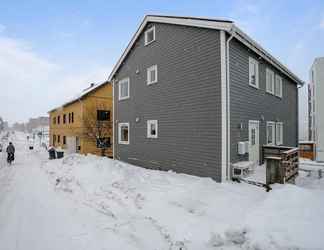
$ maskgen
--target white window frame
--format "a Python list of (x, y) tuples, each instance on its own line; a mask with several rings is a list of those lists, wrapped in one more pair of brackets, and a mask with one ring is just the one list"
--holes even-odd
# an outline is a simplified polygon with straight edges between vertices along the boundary
[[(154, 65), (148, 68), (147, 69), (147, 85), (150, 85), (158, 82), (158, 70), (157, 65)], [(155, 71), (155, 80), (153, 81), (151, 81), (151, 71), (155, 70), (153, 71)]]
[[(120, 144), (129, 145), (130, 141), (130, 128), (129, 123), (125, 123), (127, 122), (123, 123), (118, 123), (118, 143)], [(128, 128), (128, 141), (122, 141), (121, 138), (122, 138), (121, 135), (121, 129), (123, 126), (127, 126)]]
[[(152, 27), (145, 31), (145, 46), (149, 45), (150, 44), (155, 41), (156, 37), (155, 28), (155, 26), (152, 26)], [(146, 40), (148, 39), (148, 33), (153, 31), (153, 40), (151, 41)]]
[[(251, 57), (249, 57), (249, 85), (255, 88), (259, 88), (259, 64), (257, 60)], [(252, 84), (252, 68), (250, 67), (254, 66), (255, 68), (255, 84), (256, 85)]]
[(277, 122), (276, 125), (276, 145), (283, 145), (283, 122)]
[[(275, 138), (276, 140), (275, 133), (276, 131), (275, 130), (276, 126), (275, 125), (276, 123), (272, 121), (268, 121), (266, 124), (266, 144), (269, 145), (275, 145), (275, 141), (276, 143)], [(268, 129), (269, 126), (273, 127), (272, 128), (272, 143), (268, 143), (269, 134)]]
[[(278, 97), (282, 98), (283, 81), (281, 76), (277, 75), (276, 74), (275, 81), (275, 95)], [(279, 93), (278, 91), (279, 89)]]
[[(119, 98), (117, 99), (121, 100), (124, 100), (129, 98), (130, 96), (130, 78), (125, 78), (123, 79), (118, 82), (118, 89), (119, 91), (118, 96)], [(126, 83), (127, 81), (128, 91), (128, 95), (126, 96), (121, 96), (121, 85)]]
[(274, 71), (269, 69), (270, 68), (266, 68), (266, 92), (274, 95), (275, 87), (275, 76)]
[[(158, 138), (158, 120), (147, 120), (147, 138)], [(151, 134), (151, 124), (154, 124), (156, 127), (156, 134), (154, 135)]]

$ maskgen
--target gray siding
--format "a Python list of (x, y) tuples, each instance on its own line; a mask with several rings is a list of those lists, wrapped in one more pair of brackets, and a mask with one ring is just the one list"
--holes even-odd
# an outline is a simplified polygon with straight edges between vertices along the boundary
[[(221, 181), (221, 102), (220, 47), (220, 35), (219, 31), (166, 24), (154, 24), (156, 29), (156, 41), (144, 47), (144, 33), (140, 36), (133, 48), (115, 76), (117, 82), (125, 77), (130, 77), (130, 99), (118, 101), (118, 84), (115, 85), (115, 113), (116, 135), (118, 131), (118, 122), (130, 122), (130, 145), (119, 145), (115, 136), (115, 156), (120, 160), (148, 168), (167, 170), (171, 169), (175, 171), (194, 175), (211, 177), (218, 181)], [(158, 119), (159, 126), (157, 139), (146, 139), (146, 121)], [(158, 83), (147, 86), (146, 81), (146, 69), (154, 64), (158, 65)]]
[[(231, 135), (231, 162), (236, 162), (240, 160), (247, 160), (248, 156), (241, 157), (237, 153), (237, 142), (242, 141), (248, 141), (248, 120), (259, 120), (260, 122), (260, 145), (266, 144), (266, 121), (280, 121), (284, 123), (284, 145), (293, 146), (297, 146), (298, 141), (298, 92), (297, 85), (267, 63), (263, 60), (259, 60), (259, 90), (249, 86), (249, 55), (257, 59), (257, 56), (236, 40), (232, 40), (230, 44), (230, 117), (231, 127), (230, 131)], [(268, 67), (283, 78), (283, 99), (279, 98), (266, 92), (266, 67)], [(238, 127), (239, 123), (243, 123), (243, 128), (241, 131)], [(265, 117), (263, 122), (261, 116)]]

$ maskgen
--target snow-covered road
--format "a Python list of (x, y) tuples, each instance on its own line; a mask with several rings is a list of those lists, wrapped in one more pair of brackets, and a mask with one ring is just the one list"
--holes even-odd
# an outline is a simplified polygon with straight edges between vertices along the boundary
[(36, 147), (33, 151), (28, 150), (25, 134), (17, 133), (11, 139), (16, 147), (16, 160), (12, 167), (7, 166), (4, 153), (0, 153), (0, 250), (89, 250), (118, 249), (159, 250), (244, 249), (324, 249), (324, 228), (322, 224), (324, 216), (324, 180), (301, 176), (296, 185), (275, 185), (272, 192), (266, 193), (263, 189), (245, 184), (230, 183), (218, 184), (208, 178), (202, 178), (169, 172), (154, 171), (136, 167), (116, 161), (93, 156), (70, 155), (61, 160), (48, 161), (46, 151)]

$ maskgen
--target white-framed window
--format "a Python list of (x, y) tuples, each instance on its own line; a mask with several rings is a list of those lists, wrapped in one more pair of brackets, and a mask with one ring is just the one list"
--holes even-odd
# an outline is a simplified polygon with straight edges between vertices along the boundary
[(269, 93), (274, 94), (274, 80), (275, 82), (274, 72), (271, 70), (267, 68), (266, 71), (266, 91)]
[(282, 96), (282, 88), (283, 86), (282, 77), (278, 75), (276, 75), (275, 82), (275, 95), (281, 98)]
[(155, 42), (155, 26), (152, 26), (152, 27), (145, 31), (145, 46), (153, 42), (154, 40)]
[(276, 145), (283, 145), (283, 123), (281, 122), (277, 122), (276, 125)]
[(156, 120), (147, 120), (147, 138), (158, 138), (158, 121)]
[(258, 61), (251, 57), (249, 57), (249, 85), (255, 87), (255, 88), (259, 88), (259, 66)]
[(118, 86), (119, 84), (119, 100), (121, 100), (128, 99), (129, 97), (129, 84), (130, 80), (129, 78), (125, 78), (121, 80), (120, 79)]
[(266, 134), (267, 136), (267, 144), (270, 145), (275, 145), (275, 122), (269, 121), (266, 126), (267, 126)]
[(149, 85), (157, 82), (158, 80), (158, 72), (157, 65), (154, 65), (148, 68), (147, 69), (147, 85)]
[(118, 126), (118, 140), (119, 144), (124, 144), (128, 145), (129, 143), (129, 123), (119, 123)]

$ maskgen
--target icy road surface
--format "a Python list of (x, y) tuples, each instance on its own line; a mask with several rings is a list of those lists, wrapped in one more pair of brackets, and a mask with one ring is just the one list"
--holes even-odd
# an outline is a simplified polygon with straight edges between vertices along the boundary
[(263, 189), (245, 184), (230, 183), (218, 184), (208, 178), (201, 178), (180, 174), (148, 170), (100, 157), (72, 155), (60, 160), (48, 161), (46, 152), (37, 147), (34, 151), (28, 151), (25, 134), (17, 133), (11, 138), (16, 147), (16, 160), (12, 167), (7, 166), (4, 153), (0, 153), (0, 250), (67, 250), (136, 249), (140, 250), (233, 249), (324, 249), (324, 180), (302, 174), (296, 185), (275, 185), (272, 192), (266, 193)]

